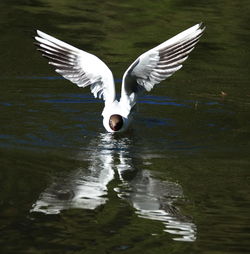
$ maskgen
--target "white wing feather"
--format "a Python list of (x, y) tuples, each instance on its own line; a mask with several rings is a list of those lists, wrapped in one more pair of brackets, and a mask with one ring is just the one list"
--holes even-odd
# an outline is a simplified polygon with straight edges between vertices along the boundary
[(205, 28), (202, 24), (198, 24), (182, 32), (170, 39), (166, 41), (154, 48), (146, 52), (137, 58), (127, 70), (124, 74), (123, 78), (122, 87), (122, 93), (121, 100), (129, 100), (130, 105), (132, 106), (136, 103), (136, 99), (139, 94), (145, 90), (149, 92), (154, 86), (172, 75), (178, 70), (182, 67), (182, 63), (188, 58), (188, 54), (194, 49), (194, 47), (199, 40)]
[(42, 55), (49, 59), (49, 64), (53, 65), (56, 68), (55, 71), (78, 86), (83, 87), (90, 86), (91, 91), (96, 98), (103, 98), (105, 101), (105, 103), (112, 103), (115, 99), (115, 88), (114, 81), (112, 73), (105, 63), (97, 57), (92, 54), (86, 52), (70, 45), (47, 34), (37, 30), (37, 36), (35, 36), (36, 43), (39, 47), (38, 50), (42, 52)]

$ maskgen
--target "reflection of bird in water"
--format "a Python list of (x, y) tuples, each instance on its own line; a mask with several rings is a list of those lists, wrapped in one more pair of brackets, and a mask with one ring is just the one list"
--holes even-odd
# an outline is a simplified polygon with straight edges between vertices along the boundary
[(114, 80), (112, 73), (105, 63), (95, 56), (70, 45), (40, 31), (37, 31), (37, 35), (35, 39), (39, 48), (43, 55), (50, 60), (49, 64), (53, 65), (56, 69), (56, 72), (80, 87), (90, 86), (91, 91), (95, 97), (102, 98), (105, 102), (105, 106), (102, 113), (103, 119), (103, 125), (108, 132), (120, 132), (127, 129), (132, 119), (132, 111), (137, 101), (138, 97), (145, 91), (150, 92), (154, 86), (172, 75), (182, 67), (182, 63), (187, 59), (189, 54), (194, 48), (202, 34), (205, 28), (200, 23), (186, 30), (139, 56), (129, 67), (124, 74), (122, 84), (120, 101), (116, 100), (116, 96)]
[(130, 182), (124, 181), (116, 190), (120, 197), (128, 201), (135, 208), (138, 215), (140, 217), (153, 220), (160, 221), (164, 224), (165, 228), (164, 231), (172, 234), (179, 235), (173, 239), (175, 240), (186, 241), (194, 241), (196, 238), (196, 227), (193, 223), (188, 220), (188, 218), (182, 215), (179, 210), (175, 205), (174, 207), (174, 202), (179, 198), (183, 198), (183, 194), (181, 186), (178, 184), (173, 182), (165, 181), (160, 180), (153, 176), (151, 172), (147, 170), (138, 171), (138, 172), (134, 178)]
[(174, 204), (174, 201), (183, 197), (182, 189), (180, 185), (173, 182), (160, 180), (156, 175), (147, 170), (138, 170), (134, 163), (134, 159), (131, 155), (130, 149), (131, 141), (129, 138), (116, 137), (111, 134), (107, 133), (105, 134), (100, 134), (99, 138), (92, 141), (85, 152), (80, 152), (77, 156), (78, 160), (82, 158), (84, 166), (87, 160), (89, 164), (87, 167), (83, 166), (76, 169), (66, 176), (55, 178), (52, 184), (42, 192), (39, 198), (32, 207), (31, 212), (41, 212), (47, 214), (56, 214), (63, 210), (74, 208), (89, 209), (95, 209), (101, 205), (103, 205), (108, 201), (107, 194), (109, 190), (108, 185), (110, 181), (118, 177), (121, 183), (114, 189), (117, 193), (118, 197), (130, 203), (134, 208), (139, 217), (157, 221), (161, 221), (164, 225), (164, 231), (179, 236), (172, 239), (184, 241), (194, 241), (196, 238), (196, 226), (185, 217), (181, 213)]
[[(108, 142), (111, 136), (107, 135), (101, 135), (98, 145), (94, 142), (90, 145), (89, 156), (86, 160), (91, 162), (88, 167), (80, 167), (65, 177), (61, 176), (55, 179), (53, 183), (42, 193), (38, 201), (34, 205), (32, 211), (45, 212), (43, 213), (52, 214), (60, 213), (60, 211), (70, 208), (75, 208), (94, 209), (101, 205), (106, 203), (107, 185), (114, 177), (112, 146), (112, 142)], [(86, 154), (80, 152), (77, 156), (80, 160), (82, 156), (86, 157)], [(105, 144), (105, 149), (102, 148)], [(106, 143), (104, 143), (104, 137)]]

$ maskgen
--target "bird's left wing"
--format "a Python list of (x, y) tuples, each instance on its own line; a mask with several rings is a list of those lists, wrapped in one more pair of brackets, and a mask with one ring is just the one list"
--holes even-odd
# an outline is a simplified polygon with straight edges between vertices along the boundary
[(49, 59), (49, 64), (55, 66), (55, 71), (78, 86), (83, 87), (90, 86), (91, 91), (95, 97), (102, 98), (104, 99), (105, 103), (112, 103), (115, 99), (115, 90), (114, 81), (112, 73), (105, 63), (98, 58), (94, 55), (79, 49), (53, 37), (41, 31), (37, 30), (37, 36), (34, 37), (37, 42), (36, 45), (38, 45), (38, 50), (41, 51), (43, 56)]
[(166, 41), (154, 48), (146, 52), (137, 58), (127, 70), (124, 74), (123, 78), (122, 87), (122, 94), (121, 99), (129, 102), (130, 106), (134, 105), (138, 96), (141, 92), (148, 91), (148, 92), (157, 84), (174, 74), (178, 70), (182, 67), (182, 63), (187, 59), (189, 54), (194, 48), (194, 47), (199, 40), (205, 28), (202, 23), (194, 26), (178, 34), (170, 39)]

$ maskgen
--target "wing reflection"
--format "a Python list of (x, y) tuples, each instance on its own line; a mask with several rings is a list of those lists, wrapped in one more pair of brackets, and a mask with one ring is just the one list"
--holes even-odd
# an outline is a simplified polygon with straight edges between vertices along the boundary
[(128, 182), (125, 181), (120, 187), (116, 189), (120, 197), (129, 201), (136, 210), (137, 215), (143, 218), (160, 221), (165, 225), (164, 231), (178, 236), (173, 238), (174, 240), (185, 241), (196, 241), (196, 228), (195, 223), (189, 222), (188, 218), (182, 215), (177, 207), (175, 207), (173, 203), (179, 198), (183, 198), (183, 194), (181, 186), (179, 184), (167, 181), (163, 181), (158, 179), (153, 176), (151, 172), (147, 170), (142, 170), (144, 171), (139, 171), (132, 181)]
[[(39, 198), (32, 207), (31, 212), (42, 212), (48, 214), (56, 214), (63, 210), (72, 208), (95, 209), (99, 206), (107, 203), (108, 183), (118, 175), (120, 183), (115, 190), (119, 198), (127, 201), (134, 207), (139, 217), (162, 222), (164, 226), (164, 231), (174, 235), (173, 239), (180, 241), (195, 241), (196, 237), (196, 226), (187, 217), (183, 216), (179, 210), (173, 203), (178, 199), (183, 198), (183, 194), (181, 186), (176, 183), (162, 180), (149, 170), (136, 170), (136, 164), (130, 150), (132, 141), (128, 138), (118, 138), (109, 133), (101, 134), (97, 140), (93, 140), (88, 149), (90, 155), (87, 160), (90, 164), (86, 167), (81, 167), (75, 170), (65, 177), (57, 177), (49, 187), (42, 192)], [(86, 151), (78, 154), (79, 158), (86, 156)]]
[[(61, 210), (65, 210), (71, 208), (94, 209), (101, 205), (106, 203), (107, 199), (107, 185), (114, 177), (112, 149), (111, 135), (101, 135), (99, 144), (92, 144), (92, 149), (90, 152), (90, 156), (85, 160), (90, 161), (90, 165), (87, 167), (81, 167), (71, 173), (67, 176), (57, 177), (51, 185), (43, 192), (41, 194), (39, 198), (33, 206), (30, 212), (42, 212), (48, 214), (58, 214)], [(77, 156), (81, 158), (81, 151)]]

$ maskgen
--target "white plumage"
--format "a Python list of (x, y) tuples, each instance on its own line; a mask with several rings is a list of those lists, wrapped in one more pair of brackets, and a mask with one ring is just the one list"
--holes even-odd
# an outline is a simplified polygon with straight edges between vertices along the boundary
[(120, 102), (115, 99), (115, 88), (114, 79), (112, 73), (105, 63), (94, 55), (86, 52), (68, 44), (49, 35), (38, 30), (35, 39), (39, 48), (43, 55), (49, 59), (49, 63), (55, 67), (55, 71), (78, 86), (83, 87), (90, 86), (91, 91), (95, 97), (101, 98), (105, 101), (105, 106), (102, 113), (103, 119), (103, 125), (108, 132), (121, 132), (127, 129), (131, 121), (131, 111), (135, 104), (139, 95), (145, 91), (149, 92), (154, 86), (172, 75), (182, 67), (182, 63), (186, 60), (201, 36), (205, 28), (201, 23), (196, 25), (182, 32), (152, 49), (144, 53), (135, 60), (126, 71), (123, 76)]

